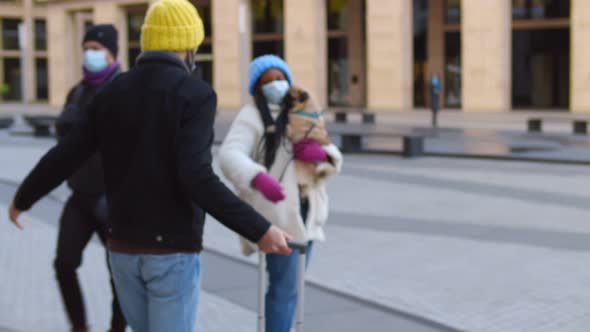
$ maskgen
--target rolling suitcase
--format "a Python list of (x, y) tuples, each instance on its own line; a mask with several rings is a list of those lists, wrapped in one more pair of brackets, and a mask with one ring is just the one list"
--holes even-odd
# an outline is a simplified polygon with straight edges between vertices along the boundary
[[(295, 322), (295, 332), (303, 332), (304, 304), (305, 273), (307, 244), (292, 241), (288, 241), (289, 248), (299, 250), (299, 259), (297, 280), (298, 284), (297, 303)], [(265, 303), (266, 281), (266, 261), (264, 252), (259, 252), (259, 280), (258, 311), (258, 332), (265, 332), (266, 329), (265, 324)]]

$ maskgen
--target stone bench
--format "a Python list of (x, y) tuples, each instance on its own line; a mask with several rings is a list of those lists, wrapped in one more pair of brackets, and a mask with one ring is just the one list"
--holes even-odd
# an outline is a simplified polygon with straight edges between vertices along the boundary
[(574, 120), (573, 123), (573, 133), (576, 134), (581, 134), (586, 135), (588, 132), (588, 120)]
[(26, 123), (34, 129), (33, 135), (37, 137), (48, 137), (52, 136), (51, 128), (55, 126), (57, 118), (53, 116), (25, 116), (24, 119)]
[(424, 137), (419, 135), (405, 135), (397, 134), (375, 133), (365, 132), (367, 133), (351, 132), (347, 133), (343, 132), (339, 134), (341, 138), (341, 148), (344, 153), (357, 153), (363, 151), (362, 141), (363, 137), (378, 136), (402, 140), (402, 156), (409, 158), (424, 156)]
[(14, 123), (14, 119), (11, 117), (7, 117), (3, 118), (0, 118), (0, 129), (7, 129), (11, 127)]
[[(527, 120), (527, 131), (531, 133), (541, 133), (543, 130), (543, 122), (554, 121), (559, 121), (562, 119), (549, 119), (535, 118), (531, 118)], [(588, 123), (590, 120), (577, 119), (572, 120), (572, 130), (573, 134), (588, 135)], [(565, 121), (570, 121), (569, 119)]]
[(375, 113), (369, 112), (365, 110), (361, 109), (349, 109), (345, 110), (338, 110), (334, 112), (335, 116), (334, 117), (334, 123), (348, 123), (348, 113), (354, 113), (361, 114), (362, 118), (362, 124), (375, 124), (376, 120), (376, 116)]

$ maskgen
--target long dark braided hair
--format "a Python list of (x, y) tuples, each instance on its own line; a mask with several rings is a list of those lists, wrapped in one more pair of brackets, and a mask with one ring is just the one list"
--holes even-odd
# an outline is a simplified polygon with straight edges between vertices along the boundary
[(281, 105), (281, 110), (279, 115), (276, 120), (273, 119), (267, 100), (262, 91), (260, 84), (257, 84), (254, 90), (254, 100), (264, 125), (265, 131), (262, 143), (264, 146), (264, 165), (267, 169), (271, 168), (275, 160), (277, 151), (282, 141), (286, 134), (286, 130), (288, 122), (288, 107), (283, 102)]

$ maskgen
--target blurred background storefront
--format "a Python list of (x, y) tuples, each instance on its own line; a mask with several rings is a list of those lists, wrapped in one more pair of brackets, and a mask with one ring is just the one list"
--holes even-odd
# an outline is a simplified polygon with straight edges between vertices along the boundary
[[(590, 36), (590, 0), (329, 0), (191, 0), (205, 21), (206, 39), (199, 51), (196, 73), (218, 90), (220, 109), (235, 109), (248, 100), (245, 90), (248, 63), (254, 57), (264, 54), (276, 54), (285, 58), (293, 69), (297, 83), (308, 89), (325, 107), (365, 109), (380, 111), (408, 111), (429, 107), (429, 85), (432, 75), (438, 75), (443, 85), (441, 100), (443, 107), (471, 112), (486, 111), (550, 110), (590, 112), (590, 64), (586, 59), (586, 41)], [(150, 0), (0, 0), (0, 102), (48, 103), (54, 106), (61, 105), (68, 90), (81, 76), (81, 52), (79, 43), (86, 29), (95, 23), (114, 23), (121, 33), (120, 60), (126, 69), (133, 67), (140, 50), (141, 27)]]

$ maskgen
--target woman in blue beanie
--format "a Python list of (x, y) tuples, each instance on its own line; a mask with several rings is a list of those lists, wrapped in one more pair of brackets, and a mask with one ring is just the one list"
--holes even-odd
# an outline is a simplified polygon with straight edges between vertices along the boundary
[[(339, 172), (341, 168), (342, 155), (336, 146), (308, 139), (294, 140), (288, 133), (290, 111), (296, 102), (290, 91), (293, 80), (289, 67), (281, 58), (273, 55), (267, 55), (256, 58), (250, 65), (249, 92), (255, 103), (243, 107), (234, 122), (220, 150), (219, 158), (222, 171), (235, 187), (240, 197), (277, 226), (290, 234), (296, 241), (307, 242), (311, 245), (313, 241), (321, 241), (325, 238), (323, 228), (328, 216), (328, 200), (325, 184), (326, 178)], [(269, 277), (269, 284), (266, 296), (266, 332), (289, 332), (294, 319), (297, 297), (297, 282), (298, 252), (294, 251), (291, 256), (267, 255), (267, 270)], [(316, 175), (314, 183), (303, 191), (299, 176), (301, 167), (312, 170)], [(257, 249), (255, 245), (242, 238), (242, 248), (245, 254), (253, 254)]]

